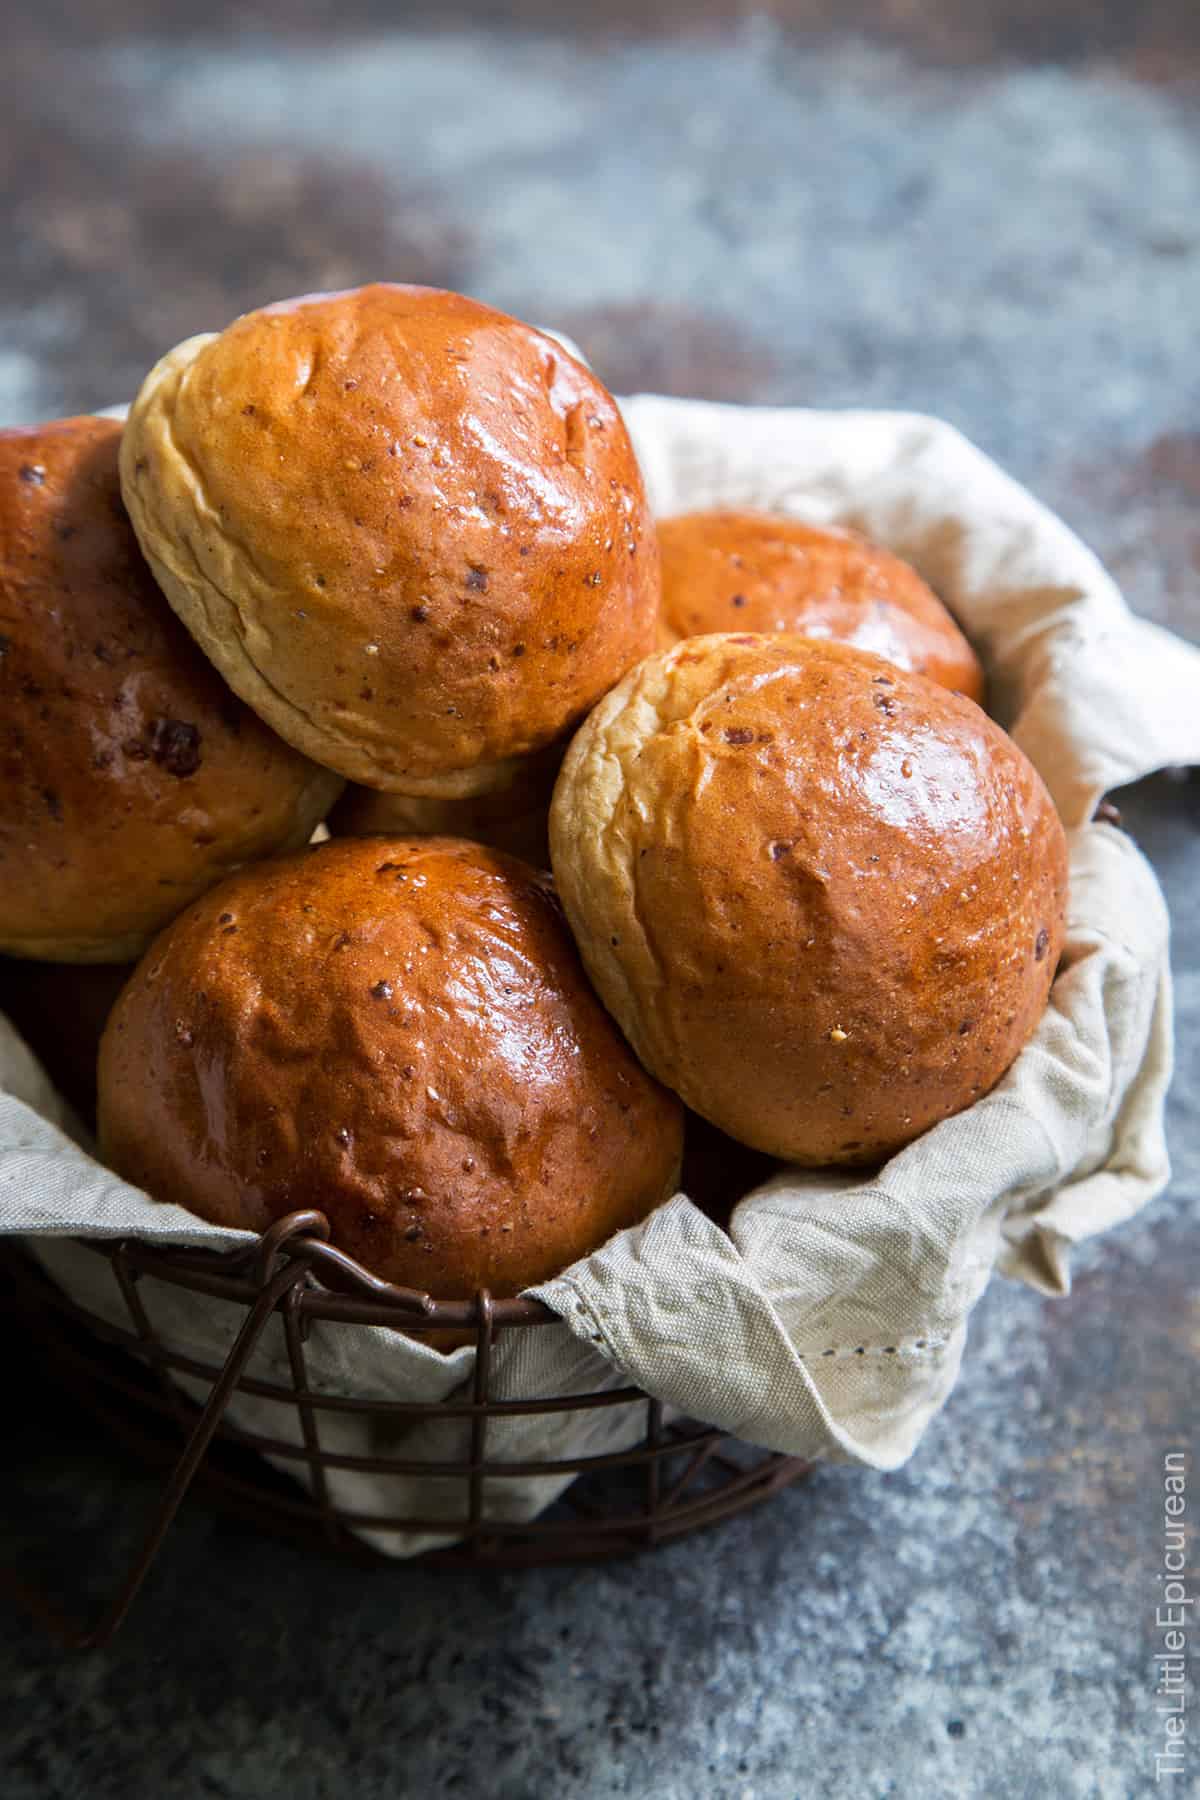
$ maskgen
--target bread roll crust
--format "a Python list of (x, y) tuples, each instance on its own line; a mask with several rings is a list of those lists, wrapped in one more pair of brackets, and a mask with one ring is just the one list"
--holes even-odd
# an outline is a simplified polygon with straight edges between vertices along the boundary
[(328, 818), (332, 836), (435, 835), (463, 837), (499, 849), (541, 869), (549, 868), (548, 827), (549, 804), (566, 745), (559, 743), (518, 763), (508, 784), (483, 794), (460, 797), (416, 796), (385, 793), (350, 783)]
[(876, 1161), (989, 1090), (1013, 1060), (1043, 1012), (1063, 939), (1067, 873), (1064, 833), (1041, 779), (1015, 744), (970, 701), (858, 650), (792, 636), (736, 634), (694, 638), (644, 661), (594, 711), (570, 747), (551, 807), (551, 853), (559, 891), (593, 982), (647, 1067), (704, 1116), (746, 1145), (806, 1164)]
[(177, 347), (150, 372), (130, 413), (122, 464), (125, 499), (146, 555), (173, 606), (230, 684), (289, 742), (364, 786), (410, 794), (468, 795), (506, 784), (510, 764), (559, 738), (653, 642), (658, 599), (657, 548), (635, 455), (614, 401), (592, 374), (545, 335), (471, 299), (427, 288), (379, 284), (267, 307)]
[(467, 1298), (481, 1285), (506, 1296), (557, 1272), (622, 1227), (636, 1223), (673, 1190), (682, 1150), (682, 1108), (640, 1066), (589, 987), (548, 878), (499, 853), (455, 839), (338, 840), (236, 876), (177, 920), (145, 957), (109, 1021), (100, 1056), (99, 1125), (104, 1158), (124, 1177), (215, 1222), (258, 1230), (294, 1208), (318, 1207), (329, 1217), (334, 1242), (385, 1278), (447, 1298)]
[(911, 565), (854, 532), (808, 525), (785, 516), (750, 510), (717, 509), (680, 515), (659, 522), (658, 532), (662, 565), (661, 647), (686, 637), (723, 632), (791, 632), (841, 642), (872, 652), (982, 703), (985, 679), (978, 658), (952, 616)]
[(0, 950), (17, 957), (79, 962), (131, 962), (163, 925), (204, 890), (247, 861), (304, 844), (340, 790), (341, 781), (286, 745), (231, 693), (171, 612), (143, 559), (121, 503), (117, 464), (121, 427), (111, 420), (83, 417), (0, 433)]

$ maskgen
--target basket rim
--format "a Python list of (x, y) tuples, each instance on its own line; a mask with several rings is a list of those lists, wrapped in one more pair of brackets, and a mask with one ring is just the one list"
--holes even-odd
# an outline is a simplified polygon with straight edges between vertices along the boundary
[(304, 1261), (310, 1278), (299, 1287), (294, 1304), (302, 1319), (389, 1327), (406, 1331), (506, 1329), (561, 1323), (558, 1313), (531, 1296), (495, 1297), (482, 1287), (469, 1299), (438, 1299), (421, 1290), (392, 1284), (374, 1274), (332, 1242), (329, 1220), (319, 1209), (303, 1209), (281, 1216), (250, 1244), (223, 1249), (160, 1244), (133, 1234), (112, 1239), (78, 1238), (72, 1241), (111, 1261), (118, 1258), (137, 1276), (145, 1275), (182, 1289), (216, 1298), (247, 1302), (257, 1296), (282, 1259)]
[[(383, 1555), (369, 1533), (417, 1532), (434, 1538), (423, 1559), (466, 1567), (503, 1567), (607, 1558), (642, 1550), (742, 1511), (809, 1472), (809, 1462), (752, 1445), (749, 1465), (731, 1454), (732, 1435), (713, 1425), (667, 1422), (662, 1400), (631, 1385), (516, 1402), (492, 1399), (488, 1380), (497, 1329), (551, 1323), (559, 1315), (526, 1295), (494, 1301), (484, 1288), (470, 1300), (442, 1302), (376, 1278), (329, 1242), (329, 1221), (316, 1209), (285, 1215), (254, 1241), (223, 1250), (160, 1244), (135, 1236), (69, 1240), (107, 1262), (124, 1298), (132, 1330), (110, 1330), (41, 1269), (40, 1301), (19, 1282), (11, 1297), (31, 1328), (41, 1331), (54, 1365), (120, 1436), (154, 1447), (139, 1422), (142, 1415), (176, 1426), (182, 1440), (167, 1479), (133, 1562), (103, 1613), (92, 1625), (76, 1622), (18, 1571), (0, 1566), (0, 1585), (70, 1649), (91, 1649), (108, 1642), (128, 1614), (194, 1480), (257, 1523), (283, 1520), (289, 1534), (359, 1560)], [(420, 1331), (474, 1323), (475, 1360), (464, 1395), (437, 1402), (370, 1401), (362, 1410), (457, 1420), (466, 1441), (460, 1462), (361, 1455), (323, 1447), (318, 1421), (331, 1399), (312, 1385), (305, 1352), (306, 1325), (316, 1317)], [(509, 1463), (487, 1456), (486, 1430), (493, 1416), (633, 1405), (645, 1407), (642, 1436), (611, 1451)], [(143, 1274), (180, 1288), (241, 1303), (246, 1315), (219, 1366), (201, 1367), (159, 1340), (137, 1288)], [(578, 1503), (569, 1517), (493, 1517), (486, 1484), (502, 1476), (566, 1475), (566, 1484), (618, 1468), (640, 1473), (641, 1499)], [(281, 1319), (291, 1374), (290, 1388), (253, 1381), (255, 1393), (294, 1405), (300, 1438), (275, 1441), (226, 1416), (234, 1390), (250, 1391), (249, 1361), (270, 1319)], [(350, 1469), (370, 1475), (432, 1475), (438, 1482), (459, 1478), (462, 1516), (416, 1512), (365, 1512), (330, 1485), (334, 1471)], [(209, 1465), (209, 1454), (220, 1437), (222, 1453), (265, 1455), (274, 1466), (286, 1449), (288, 1473), (310, 1489), (308, 1499), (277, 1495), (230, 1464)], [(76, 1326), (138, 1360), (140, 1391), (111, 1359), (72, 1349), (67, 1327)], [(181, 1372), (204, 1379), (208, 1394), (202, 1405), (175, 1384)], [(10, 1247), (27, 1260), (29, 1245)]]

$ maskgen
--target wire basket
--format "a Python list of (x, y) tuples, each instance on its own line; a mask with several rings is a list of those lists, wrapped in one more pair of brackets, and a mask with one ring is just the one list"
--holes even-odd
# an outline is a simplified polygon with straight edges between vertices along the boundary
[[(134, 1239), (85, 1245), (110, 1263), (128, 1315), (125, 1327), (103, 1320), (62, 1291), (24, 1253), (8, 1251), (4, 1267), (12, 1310), (41, 1345), (50, 1365), (125, 1444), (171, 1472), (133, 1563), (101, 1618), (90, 1628), (75, 1626), (13, 1573), (4, 1582), (69, 1648), (93, 1648), (109, 1640), (126, 1615), (193, 1481), (214, 1501), (264, 1527), (358, 1561), (387, 1562), (359, 1536), (363, 1529), (454, 1533), (455, 1545), (425, 1552), (423, 1562), (510, 1566), (611, 1557), (639, 1551), (723, 1519), (760, 1502), (807, 1471), (805, 1461), (748, 1447), (713, 1427), (665, 1420), (661, 1402), (634, 1386), (524, 1400), (495, 1399), (488, 1390), (493, 1348), (499, 1333), (557, 1324), (557, 1315), (533, 1299), (494, 1299), (483, 1289), (471, 1301), (443, 1301), (381, 1281), (331, 1244), (325, 1215), (307, 1210), (279, 1219), (254, 1245), (230, 1252), (162, 1248)], [(473, 1341), (476, 1354), (471, 1385), (440, 1402), (356, 1398), (318, 1392), (309, 1380), (304, 1347), (309, 1328), (315, 1320), (397, 1329), (412, 1334), (450, 1330)], [(539, 1415), (635, 1404), (644, 1406), (645, 1433), (631, 1449), (537, 1461), (488, 1460), (488, 1423), (505, 1415)], [(469, 1425), (466, 1454), (452, 1461), (336, 1456), (321, 1446), (321, 1417), (339, 1411), (415, 1421), (455, 1420)], [(157, 1336), (138, 1291), (141, 1277), (233, 1303), (245, 1310), (229, 1353), (219, 1367), (175, 1352)], [(432, 1475), (459, 1483), (463, 1503), (458, 1520), (360, 1511), (336, 1504), (330, 1493), (329, 1471), (351, 1465), (369, 1474)], [(570, 1478), (571, 1486), (545, 1514), (518, 1522), (486, 1516), (484, 1481), (534, 1475)], [(226, 1415), (235, 1391), (294, 1407), (299, 1443), (243, 1430)], [(281, 1318), (291, 1380), (285, 1385), (251, 1377), (246, 1368), (270, 1318)], [(210, 1384), (202, 1407), (179, 1390), (173, 1375)], [(286, 1480), (262, 1455), (304, 1468), (308, 1487)]]

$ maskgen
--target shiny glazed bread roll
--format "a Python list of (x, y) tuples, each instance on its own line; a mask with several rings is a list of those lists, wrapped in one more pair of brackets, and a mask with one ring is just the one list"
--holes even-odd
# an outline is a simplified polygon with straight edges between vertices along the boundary
[(455, 839), (341, 840), (237, 875), (178, 919), (145, 956), (109, 1021), (100, 1056), (99, 1129), (104, 1160), (131, 1181), (212, 1221), (259, 1230), (293, 1209), (316, 1207), (329, 1217), (334, 1242), (381, 1276), (447, 1298), (467, 1298), (481, 1285), (506, 1296), (557, 1272), (617, 1231), (640, 1220), (674, 1190), (682, 1146), (682, 1107), (642, 1070), (589, 986), (547, 877), (497, 852)]
[(910, 565), (854, 532), (809, 526), (789, 517), (762, 512), (715, 509), (667, 518), (657, 526), (663, 570), (659, 644), (665, 647), (685, 637), (731, 631), (790, 632), (852, 644), (982, 702), (984, 675), (975, 653), (946, 608)]
[(541, 868), (549, 867), (548, 816), (551, 797), (565, 746), (556, 743), (549, 751), (531, 756), (515, 766), (509, 784), (480, 795), (449, 798), (392, 794), (349, 783), (327, 822), (332, 836), (408, 835), (412, 834), (457, 836), (484, 843)]
[(1062, 943), (1066, 892), (1065, 835), (1041, 779), (1015, 744), (970, 701), (858, 650), (796, 637), (741, 634), (694, 638), (645, 660), (594, 711), (571, 744), (551, 807), (551, 851), (557, 885), (593, 982), (646, 1066), (701, 1114), (744, 1144), (805, 1164), (876, 1161), (991, 1089), (1025, 1042), (1044, 1008)]
[(447, 797), (476, 794), (507, 783), (512, 763), (560, 738), (654, 641), (659, 590), (657, 547), (634, 451), (612, 398), (589, 371), (542, 333), (473, 300), (433, 289), (382, 284), (267, 307), (174, 349), (149, 373), (129, 417), (122, 466), (125, 499), (145, 553), (172, 605), (234, 689), (291, 744), (373, 789)]
[(0, 433), (0, 951), (19, 957), (81, 962), (130, 962), (154, 933), (199, 894), (246, 861), (303, 844), (340, 790), (341, 782), (284, 743), (229, 691), (171, 612), (142, 558), (121, 503), (117, 465), (121, 427), (113, 421), (84, 417)]

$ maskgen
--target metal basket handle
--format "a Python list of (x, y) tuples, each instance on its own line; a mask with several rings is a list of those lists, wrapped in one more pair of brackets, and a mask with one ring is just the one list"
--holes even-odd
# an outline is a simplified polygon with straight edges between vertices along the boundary
[[(258, 1248), (267, 1280), (252, 1303), (167, 1482), (131, 1566), (114, 1597), (92, 1627), (85, 1628), (67, 1618), (49, 1598), (14, 1571), (0, 1567), (0, 1586), (36, 1617), (65, 1648), (83, 1652), (106, 1644), (122, 1624), (156, 1557), (268, 1321), (287, 1296), (308, 1278), (308, 1262), (304, 1253), (310, 1221), (307, 1215), (292, 1215), (271, 1230)], [(281, 1251), (288, 1257), (283, 1267), (273, 1268)]]

